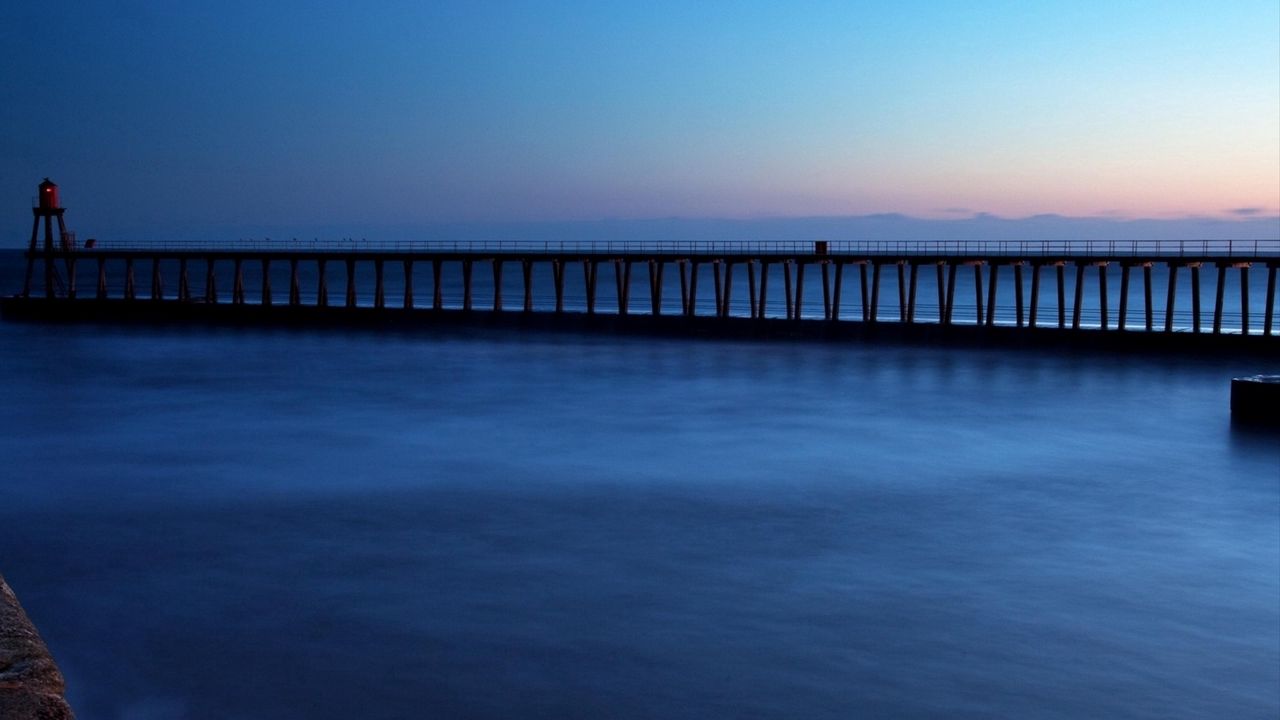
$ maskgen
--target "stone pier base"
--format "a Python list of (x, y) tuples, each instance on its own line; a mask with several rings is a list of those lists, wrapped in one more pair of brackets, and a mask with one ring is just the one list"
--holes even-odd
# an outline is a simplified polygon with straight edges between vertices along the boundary
[(48, 650), (10, 588), (0, 575), (0, 718), (7, 720), (63, 720), (75, 718), (64, 697), (65, 687), (64, 679)]

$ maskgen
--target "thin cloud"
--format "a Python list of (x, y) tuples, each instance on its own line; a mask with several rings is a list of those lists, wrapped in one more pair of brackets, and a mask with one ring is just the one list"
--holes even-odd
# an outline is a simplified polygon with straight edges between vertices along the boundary
[(1257, 207), (1244, 207), (1229, 209), (1226, 212), (1230, 214), (1243, 217), (1247, 217), (1259, 215), (1265, 212), (1267, 208)]

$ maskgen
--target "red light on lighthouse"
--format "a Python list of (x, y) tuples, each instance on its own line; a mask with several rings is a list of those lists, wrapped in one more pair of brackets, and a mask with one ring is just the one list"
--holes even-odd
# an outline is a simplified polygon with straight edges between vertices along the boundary
[(46, 177), (43, 182), (39, 185), (39, 209), (48, 210), (59, 208), (58, 186)]

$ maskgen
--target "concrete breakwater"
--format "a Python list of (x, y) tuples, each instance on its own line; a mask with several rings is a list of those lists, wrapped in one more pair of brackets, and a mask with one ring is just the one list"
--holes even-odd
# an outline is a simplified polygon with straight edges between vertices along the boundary
[(0, 718), (7, 720), (62, 720), (75, 717), (65, 699), (65, 681), (49, 651), (4, 578), (0, 575)]

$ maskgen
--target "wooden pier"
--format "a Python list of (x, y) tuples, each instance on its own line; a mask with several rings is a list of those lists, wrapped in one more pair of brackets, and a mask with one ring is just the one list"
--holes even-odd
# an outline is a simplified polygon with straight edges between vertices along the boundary
[[(581, 272), (579, 313), (633, 315), (632, 275), (644, 273), (649, 297), (640, 299), (640, 314), (794, 321), (818, 319), (832, 323), (1007, 327), (1031, 330), (1046, 328), (1077, 332), (1222, 334), (1229, 323), (1234, 335), (1273, 337), (1280, 240), (1265, 241), (990, 243), (589, 243), (396, 244), (375, 248), (362, 243), (249, 243), (221, 248), (163, 244), (74, 249), (66, 246), (29, 250), (25, 284), (18, 299), (74, 301), (75, 305), (122, 302), (338, 309), (540, 313), (565, 314), (568, 277)], [(1180, 312), (1178, 286), (1183, 271), (1191, 284), (1191, 326), (1179, 328), (1173, 318)], [(1201, 270), (1217, 271), (1212, 312), (1205, 318), (1200, 294)], [(1250, 318), (1250, 274), (1266, 282), (1261, 320)], [(521, 295), (514, 305), (503, 294), (506, 269), (518, 273)], [(893, 317), (884, 317), (882, 286), (887, 274), (896, 288)], [(921, 276), (930, 277), (938, 304), (921, 313)], [(430, 297), (415, 296), (415, 268), (430, 268)], [(535, 281), (548, 277), (554, 302), (535, 303)], [(679, 304), (663, 302), (671, 272), (679, 275)], [(806, 284), (821, 284), (821, 305), (806, 309)], [(699, 309), (699, 284), (712, 285), (714, 305)], [(1227, 280), (1235, 275), (1239, 306), (1227, 310)], [(1110, 267), (1119, 267), (1119, 299), (1109, 296)], [(1153, 269), (1162, 269), (1167, 279), (1161, 299), (1154, 286)], [(957, 287), (971, 287), (972, 305), (957, 305)], [(482, 291), (477, 291), (476, 272), (489, 272), (493, 281)], [(613, 284), (607, 305), (601, 302), (600, 278)], [(1142, 282), (1139, 307), (1130, 302), (1131, 283)], [(446, 306), (445, 289), (461, 293), (461, 303)], [(1085, 322), (1081, 312), (1088, 303), (1097, 319)], [(282, 279), (287, 267), (287, 287), (273, 287), (272, 278)], [(338, 270), (341, 288), (329, 287), (334, 268)], [(851, 319), (841, 312), (851, 309), (845, 298), (857, 298)], [(230, 272), (230, 288), (220, 287), (218, 279)], [(388, 289), (393, 272), (401, 278), (390, 294)], [(1067, 273), (1074, 274), (1069, 303)], [(372, 303), (366, 293), (371, 269)], [(97, 281), (85, 288), (86, 276)]]

